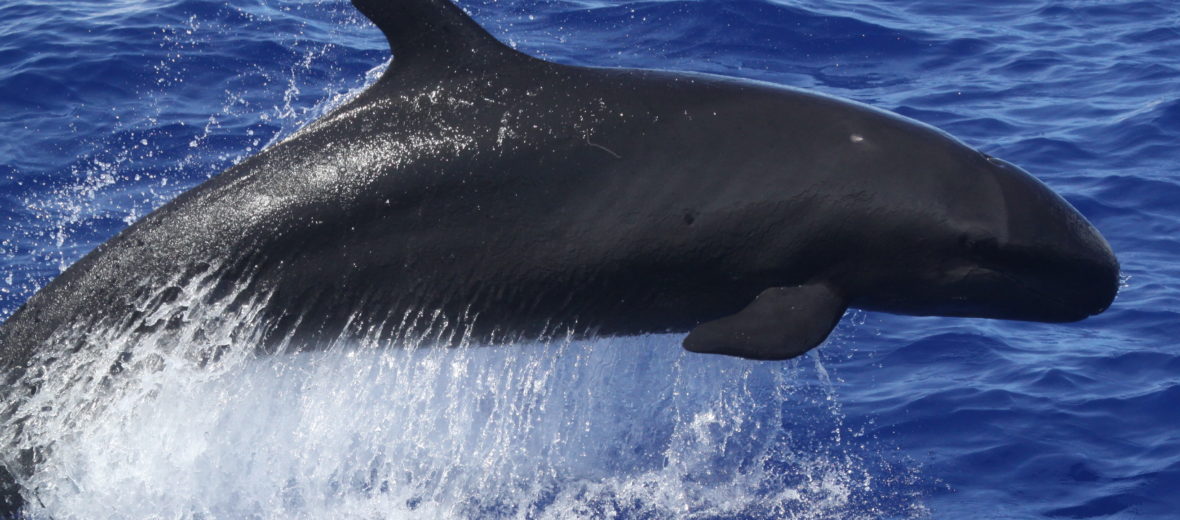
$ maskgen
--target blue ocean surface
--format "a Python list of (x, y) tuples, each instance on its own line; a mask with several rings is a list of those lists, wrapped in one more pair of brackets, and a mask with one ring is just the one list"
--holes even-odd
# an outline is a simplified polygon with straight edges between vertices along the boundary
[[(29, 518), (709, 518), (871, 519), (886, 518), (1180, 518), (1180, 53), (1180, 5), (1173, 0), (1118, 1), (758, 0), (460, 0), (462, 6), (499, 39), (537, 57), (568, 64), (698, 71), (791, 85), (861, 101), (937, 126), (987, 153), (1022, 166), (1066, 198), (1106, 236), (1123, 265), (1122, 289), (1109, 312), (1075, 324), (1051, 324), (900, 316), (852, 310), (825, 345), (795, 361), (766, 363), (683, 353), (677, 335), (525, 344), (509, 348), (327, 352), (256, 359), (222, 374), (160, 372), (92, 420), (63, 422), (53, 431), (54, 455), (30, 481)], [(0, 4), (0, 314), (6, 316), (75, 260), (164, 202), (301, 128), (375, 80), (390, 57), (385, 41), (347, 2), (304, 0), (6, 0)]]

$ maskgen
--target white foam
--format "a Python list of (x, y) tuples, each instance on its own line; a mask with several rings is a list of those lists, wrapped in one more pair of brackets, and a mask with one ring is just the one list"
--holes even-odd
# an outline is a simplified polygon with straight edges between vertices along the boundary
[(816, 428), (827, 429), (836, 418), (821, 394), (795, 381), (815, 379), (809, 363), (758, 363), (682, 353), (676, 337), (653, 336), (614, 340), (562, 341), (491, 347), (435, 348), (339, 348), (334, 351), (231, 360), (212, 367), (178, 361), (126, 374), (90, 417), (78, 409), (69, 423), (57, 423), (40, 434), (54, 437), (45, 462), (25, 485), (36, 490), (35, 518), (487, 518), (722, 517), (745, 514), (821, 519), (835, 512), (854, 512), (850, 489), (866, 484), (856, 461), (793, 445), (782, 414), (820, 410)]

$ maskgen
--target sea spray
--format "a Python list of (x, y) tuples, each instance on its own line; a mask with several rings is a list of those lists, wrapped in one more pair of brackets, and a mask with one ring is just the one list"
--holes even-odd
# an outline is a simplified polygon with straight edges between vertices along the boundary
[(252, 336), (235, 320), (226, 320), (220, 333), (200, 335), (204, 344), (182, 328), (108, 339), (106, 347), (56, 360), (56, 376), (39, 378), (41, 388), (25, 404), (20, 444), (38, 452), (38, 464), (22, 483), (31, 493), (33, 518), (540, 518), (765, 518), (876, 518), (874, 505), (884, 497), (871, 475), (875, 463), (841, 440), (841, 417), (819, 362), (762, 363), (684, 353), (676, 336), (575, 340), (561, 335), (541, 341), (443, 347), (403, 337), (396, 346), (351, 339), (321, 351), (269, 355), (247, 347)]

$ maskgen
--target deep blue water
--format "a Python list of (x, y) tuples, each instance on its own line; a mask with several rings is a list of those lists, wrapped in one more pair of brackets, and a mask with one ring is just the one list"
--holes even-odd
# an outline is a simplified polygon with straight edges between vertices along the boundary
[[(1122, 261), (1124, 285), (1110, 311), (1077, 324), (1057, 325), (850, 313), (825, 346), (755, 385), (753, 401), (779, 398), (783, 405), (746, 410), (746, 421), (783, 433), (768, 444), (760, 434), (736, 435), (712, 464), (718, 473), (751, 473), (741, 465), (760, 460), (753, 499), (731, 509), (656, 508), (678, 499), (622, 493), (617, 487), (584, 496), (572, 516), (638, 518), (1178, 518), (1180, 512), (1180, 268), (1180, 181), (1180, 4), (1167, 0), (1129, 2), (1016, 0), (1006, 2), (758, 0), (646, 1), (546, 0), (467, 0), (460, 3), (500, 39), (536, 56), (571, 64), (704, 71), (804, 87), (876, 105), (939, 126), (979, 149), (1024, 167), (1067, 198), (1103, 232)], [(151, 209), (302, 126), (372, 79), (389, 55), (380, 34), (345, 3), (285, 0), (62, 0), (6, 0), (0, 7), (0, 306), (5, 316), (67, 265)], [(236, 517), (226, 511), (274, 512), (243, 505), (201, 508), (163, 500), (153, 505), (164, 517)], [(660, 466), (644, 453), (669, 453), (656, 431), (619, 446), (639, 466)], [(743, 369), (743, 362), (677, 355), (678, 370)], [(505, 511), (484, 503), (439, 516), (500, 517)], [(616, 482), (623, 471), (603, 462), (580, 479)], [(622, 406), (595, 416), (642, 423), (644, 416)], [(842, 476), (842, 499), (820, 483), (835, 467)], [(562, 496), (557, 489), (528, 503), (539, 512)], [(643, 400), (609, 388), (594, 399)], [(647, 340), (656, 349), (676, 349), (677, 337)], [(626, 373), (662, 382), (645, 366)], [(817, 454), (814, 464), (798, 463), (800, 453)], [(118, 518), (123, 510), (112, 505), (103, 515)], [(806, 501), (837, 500), (830, 509)], [(781, 507), (754, 508), (758, 499)], [(775, 452), (747, 458), (754, 448)], [(194, 496), (217, 488), (195, 486)], [(802, 498), (781, 498), (792, 489)]]

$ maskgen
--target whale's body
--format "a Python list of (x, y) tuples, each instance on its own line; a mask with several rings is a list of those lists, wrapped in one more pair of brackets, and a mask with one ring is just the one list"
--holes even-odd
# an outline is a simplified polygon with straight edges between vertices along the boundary
[[(1049, 321), (1075, 321), (1107, 308), (1117, 288), (1118, 264), (1105, 241), (1078, 212), (1024, 171), (981, 153), (926, 125), (852, 102), (773, 85), (706, 75), (564, 66), (528, 57), (503, 46), (446, 0), (356, 1), (389, 37), (396, 59), (382, 78), (352, 101), (286, 140), (244, 161), (152, 213), (92, 252), (38, 293), (0, 329), (0, 362), (16, 367), (65, 327), (95, 326), (153, 330), (168, 323), (169, 292), (200, 280), (214, 299), (241, 284), (265, 296), (267, 341), (308, 347), (348, 329), (391, 332), (422, 312), (482, 337), (528, 335), (557, 331), (615, 334), (682, 331), (709, 324), (686, 342), (690, 348), (758, 358), (790, 358), (821, 342), (847, 306), (895, 312)], [(773, 331), (717, 322), (757, 300), (775, 323), (794, 313), (802, 323)], [(777, 346), (755, 347), (712, 336), (762, 337)], [(796, 346), (785, 337), (808, 337)]]
[(244, 161), (150, 214), (92, 252), (35, 295), (0, 330), (0, 366), (13, 384), (37, 352), (58, 348), (55, 338), (100, 329), (154, 331), (187, 319), (176, 294), (199, 292), (199, 302), (259, 306), (258, 324), (267, 344), (306, 349), (347, 333), (386, 336), (446, 327), (480, 338), (508, 338), (552, 333), (619, 334), (689, 331), (686, 348), (758, 359), (789, 359), (821, 343), (849, 306), (904, 314), (965, 316), (1044, 321), (1074, 321), (1106, 309), (1117, 291), (1118, 264), (1105, 240), (1075, 209), (1021, 169), (984, 155), (930, 126), (852, 102), (779, 86), (706, 75), (564, 66), (534, 59), (502, 46), (446, 0), (355, 0), (357, 6), (387, 34), (395, 57), (384, 77), (350, 102), (286, 140)]

